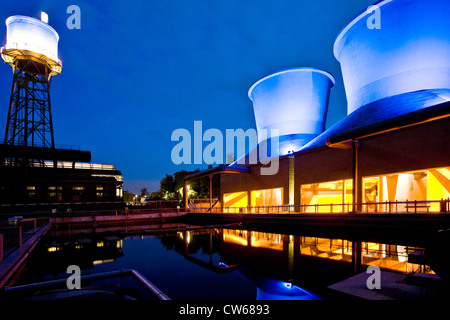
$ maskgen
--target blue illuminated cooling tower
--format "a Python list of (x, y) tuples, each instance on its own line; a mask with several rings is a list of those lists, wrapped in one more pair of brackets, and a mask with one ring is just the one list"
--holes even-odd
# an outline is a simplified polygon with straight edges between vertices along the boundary
[(296, 141), (296, 145), (291, 146), (289, 151), (300, 147), (324, 131), (330, 91), (335, 82), (334, 77), (330, 74), (322, 70), (310, 68), (296, 68), (278, 72), (265, 77), (254, 84), (249, 90), (248, 94), (253, 103), (255, 118), (258, 134), (258, 142), (262, 141), (267, 135), (261, 133), (264, 129), (270, 137), (274, 137), (270, 129), (277, 129), (280, 137), (280, 156), (283, 152), (283, 145)]
[(339, 34), (334, 45), (334, 55), (341, 65), (348, 105), (348, 115), (362, 106), (387, 98), (408, 93), (426, 90), (439, 90), (439, 94), (447, 101), (450, 97), (450, 0), (386, 0), (381, 1), (362, 13), (347, 25)]

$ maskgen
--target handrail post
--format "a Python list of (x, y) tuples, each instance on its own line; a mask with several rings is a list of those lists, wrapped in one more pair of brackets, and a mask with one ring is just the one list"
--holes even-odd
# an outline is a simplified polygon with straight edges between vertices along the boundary
[(3, 234), (0, 234), (0, 263), (3, 259)]

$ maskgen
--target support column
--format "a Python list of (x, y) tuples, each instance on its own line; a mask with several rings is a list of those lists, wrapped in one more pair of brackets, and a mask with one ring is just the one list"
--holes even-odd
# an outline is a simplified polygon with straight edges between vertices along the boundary
[(3, 261), (3, 234), (0, 234), (0, 262)]
[[(294, 155), (291, 154), (289, 157), (289, 206), (293, 206), (295, 203), (295, 180), (294, 161)], [(294, 208), (290, 207), (289, 212), (291, 212), (295, 211)]]
[(353, 140), (352, 143), (352, 184), (353, 182), (352, 191), (352, 196), (353, 200), (352, 207), (352, 213), (362, 212), (362, 180), (359, 171), (359, 157), (358, 153), (359, 149), (359, 140)]
[(353, 241), (352, 244), (352, 261), (354, 274), (358, 274), (361, 270), (362, 260), (362, 243), (359, 241)]
[(210, 206), (210, 213), (212, 213), (212, 182), (213, 176), (211, 173), (209, 176), (209, 190)]

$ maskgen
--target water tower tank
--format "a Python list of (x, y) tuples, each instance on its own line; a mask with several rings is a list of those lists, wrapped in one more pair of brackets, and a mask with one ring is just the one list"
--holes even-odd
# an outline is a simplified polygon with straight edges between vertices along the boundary
[(50, 26), (46, 23), (38, 19), (26, 16), (17, 15), (6, 18), (7, 34), (7, 40), (5, 45), (2, 49), (2, 57), (6, 63), (13, 65), (17, 59), (31, 59), (47, 65), (51, 70), (52, 74), (58, 74), (61, 70), (61, 63), (58, 57), (58, 45), (59, 37), (57, 32)]
[(301, 135), (306, 138), (305, 142), (307, 142), (324, 131), (330, 90), (334, 85), (335, 81), (333, 76), (327, 72), (318, 69), (310, 68), (296, 68), (278, 72), (265, 77), (254, 84), (249, 90), (248, 94), (253, 103), (255, 118), (258, 134), (258, 142), (262, 141), (266, 135), (259, 134), (263, 129), (267, 130), (267, 135), (271, 134), (271, 129), (279, 129), (279, 136), (296, 136)]
[[(334, 55), (341, 65), (348, 105), (348, 114), (361, 107), (373, 102), (394, 96), (424, 90), (440, 89), (447, 96), (450, 92), (450, 20), (448, 16), (450, 9), (450, 0), (385, 0), (377, 3), (369, 10), (363, 12), (346, 26), (339, 34), (334, 45)], [(379, 16), (374, 9), (378, 9)]]

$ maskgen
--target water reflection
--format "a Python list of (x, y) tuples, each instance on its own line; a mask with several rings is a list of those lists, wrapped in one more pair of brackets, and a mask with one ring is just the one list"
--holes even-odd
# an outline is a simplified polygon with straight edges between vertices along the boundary
[(327, 287), (363, 271), (370, 265), (377, 265), (382, 269), (401, 273), (430, 272), (429, 268), (408, 262), (408, 255), (423, 248), (405, 245), (310, 236), (283, 234), (231, 228), (201, 228), (189, 226), (183, 230), (158, 235), (148, 232), (136, 235), (118, 234), (72, 235), (68, 237), (54, 237), (44, 246), (30, 266), (29, 271), (21, 279), (22, 283), (47, 280), (64, 276), (68, 265), (77, 264), (86, 272), (101, 272), (123, 268), (135, 269), (141, 272), (151, 281), (158, 285), (162, 291), (175, 299), (279, 299), (311, 300), (327, 298)]
[(76, 238), (69, 239), (65, 238), (54, 238), (43, 247), (37, 254), (37, 258), (32, 261), (28, 268), (32, 270), (33, 281), (40, 281), (48, 279), (65, 272), (68, 266), (72, 264), (76, 264), (82, 269), (89, 269), (104, 263), (112, 263), (118, 258), (124, 256), (123, 245), (123, 239), (112, 235), (107, 236), (83, 236)]
[[(363, 271), (369, 265), (379, 266), (382, 270), (386, 270), (408, 274), (416, 272), (432, 272), (428, 267), (408, 262), (408, 254), (424, 249), (419, 247), (393, 244), (355, 241), (317, 237), (279, 234), (237, 229), (211, 229), (200, 231), (186, 231), (178, 233), (178, 240), (184, 241), (184, 252), (179, 251), (186, 259), (220, 273), (235, 269), (257, 285), (257, 298), (270, 299), (317, 299), (317, 296), (304, 289), (303, 285), (306, 287), (317, 288), (318, 282), (324, 286), (337, 279), (328, 273), (350, 276)], [(213, 255), (220, 252), (220, 263), (214, 262)], [(202, 253), (198, 254), (201, 247)]]
[[(363, 266), (376, 265), (383, 269), (393, 271), (405, 273), (412, 273), (418, 271), (422, 266), (408, 262), (408, 254), (424, 249), (416, 246), (407, 246), (392, 244), (370, 242), (352, 241), (344, 239), (335, 239), (319, 237), (285, 235), (254, 231), (227, 229), (223, 229), (219, 234), (223, 244), (230, 245), (237, 245), (245, 247), (249, 250), (260, 248), (276, 251), (282, 251), (289, 261), (289, 264), (293, 264), (294, 256), (300, 255), (339, 261), (344, 261), (350, 263), (359, 270)], [(431, 272), (429, 269), (421, 270), (423, 272)]]

